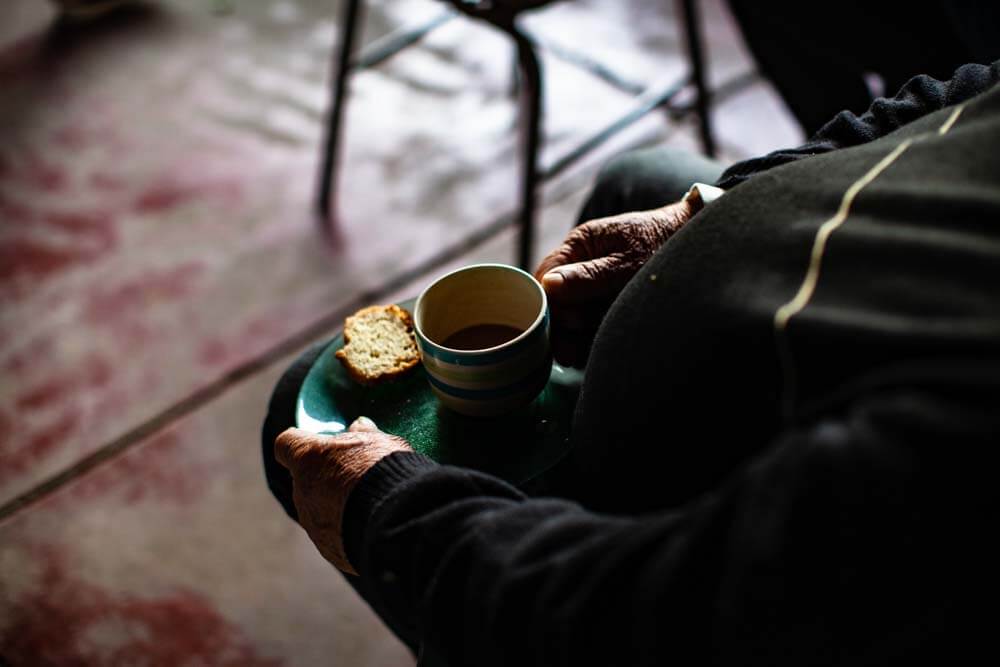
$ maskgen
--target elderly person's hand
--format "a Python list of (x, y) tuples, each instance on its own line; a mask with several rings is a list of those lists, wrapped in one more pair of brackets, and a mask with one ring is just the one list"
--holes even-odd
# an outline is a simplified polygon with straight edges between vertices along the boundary
[(623, 288), (660, 246), (686, 223), (694, 213), (690, 202), (682, 200), (657, 209), (629, 213), (589, 221), (573, 229), (560, 246), (543, 259), (535, 273), (548, 295), (552, 317), (552, 346), (555, 359), (563, 365), (581, 367), (586, 363), (594, 335), (607, 310)]
[(368, 419), (361, 417), (352, 424), (346, 433), (335, 435), (319, 435), (293, 428), (288, 429), (279, 435), (275, 443), (275, 458), (289, 470), (293, 479), (293, 499), (300, 523), (325, 559), (347, 574), (358, 574), (346, 557), (342, 536), (343, 515), (349, 495), (363, 475), (382, 458), (396, 451), (412, 451), (410, 445), (400, 438), (383, 433)]

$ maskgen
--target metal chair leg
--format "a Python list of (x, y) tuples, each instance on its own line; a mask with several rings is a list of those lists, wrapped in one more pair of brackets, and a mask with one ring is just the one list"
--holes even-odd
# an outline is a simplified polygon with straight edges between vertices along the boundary
[(520, 182), (520, 198), (521, 202), (517, 262), (521, 268), (531, 271), (534, 228), (537, 200), (537, 189), (539, 182), (538, 163), (541, 129), (542, 97), (542, 80), (540, 67), (534, 45), (529, 37), (512, 24), (497, 25), (515, 41), (517, 51), (519, 75), (519, 120), (521, 159)]
[(317, 211), (322, 224), (328, 232), (332, 232), (335, 222), (338, 161), (339, 157), (338, 152), (344, 106), (348, 92), (347, 87), (357, 26), (360, 20), (361, 0), (347, 0), (344, 6), (344, 12), (341, 27), (340, 41), (334, 73), (333, 95), (327, 118), (319, 178), (319, 194), (317, 204)]
[(700, 137), (704, 153), (711, 158), (716, 156), (716, 145), (712, 131), (709, 110), (709, 98), (710, 94), (705, 79), (705, 68), (698, 10), (695, 0), (682, 0), (677, 3), (683, 18), (686, 43), (691, 71), (690, 75), (696, 91), (695, 109), (699, 120), (700, 132)]
[(520, 61), (516, 46), (511, 52), (510, 69), (510, 78), (508, 91), (510, 99), (518, 99), (520, 95), (520, 80), (521, 76), (520, 69)]

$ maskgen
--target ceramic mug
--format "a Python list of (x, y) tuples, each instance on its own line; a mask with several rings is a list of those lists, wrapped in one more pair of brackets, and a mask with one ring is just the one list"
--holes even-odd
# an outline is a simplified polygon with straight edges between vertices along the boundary
[(465, 267), (442, 276), (424, 290), (417, 299), (414, 315), (417, 343), (431, 388), (443, 405), (462, 414), (474, 416), (493, 416), (509, 412), (528, 403), (538, 395), (548, 382), (552, 364), (549, 342), (549, 318), (546, 294), (541, 285), (529, 274), (515, 267), (498, 264), (480, 264)]

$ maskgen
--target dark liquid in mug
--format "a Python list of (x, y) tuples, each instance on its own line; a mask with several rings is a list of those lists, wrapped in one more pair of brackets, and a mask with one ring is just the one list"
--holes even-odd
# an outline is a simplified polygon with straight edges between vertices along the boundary
[(489, 348), (500, 345), (520, 335), (523, 331), (517, 328), (505, 325), (493, 324), (479, 324), (461, 329), (444, 340), (442, 344), (447, 348), (462, 350), (473, 350)]

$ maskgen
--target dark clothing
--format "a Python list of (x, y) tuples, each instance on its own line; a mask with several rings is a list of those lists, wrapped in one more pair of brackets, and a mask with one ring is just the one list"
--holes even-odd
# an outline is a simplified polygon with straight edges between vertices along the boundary
[[(1000, 193), (1000, 150), (995, 136), (966, 109), (952, 131), (940, 138), (933, 134), (951, 112), (939, 104), (956, 85), (936, 81), (937, 95), (930, 80), (923, 76), (913, 85), (927, 94), (897, 96), (907, 110), (920, 100), (933, 112), (906, 125), (857, 119), (827, 125), (836, 129), (827, 152), (772, 167), (787, 151), (730, 167), (719, 182), (728, 186), (757, 161), (770, 168), (746, 179), (701, 213), (652, 258), (613, 304), (596, 337), (573, 425), (574, 449), (560, 476), (574, 486), (567, 494), (600, 511), (633, 512), (670, 507), (714, 486), (750, 455), (768, 445), (784, 426), (782, 386), (773, 322), (776, 310), (794, 296), (805, 275), (817, 229), (836, 212), (849, 186), (905, 139), (931, 131), (933, 138), (919, 141), (858, 197), (849, 223), (833, 235), (813, 304), (790, 324), (790, 342), (797, 367), (796, 409), (805, 415), (846, 382), (874, 381), (871, 373), (929, 355), (940, 359), (957, 346), (974, 357), (1000, 340), (994, 330), (966, 329), (997, 313), (998, 232), (991, 216)], [(619, 443), (645, 442), (664, 429), (671, 440), (687, 433), (712, 446), (656, 446), (651, 467), (620, 456)], [(968, 66), (956, 73), (957, 80), (977, 79), (979, 85), (962, 85), (968, 98), (1000, 80), (1000, 63), (992, 67)], [(874, 126), (887, 134), (864, 143), (857, 137)], [(975, 113), (990, 116), (988, 99), (981, 99)], [(895, 108), (897, 102), (880, 102), (873, 106)]]
[[(581, 210), (577, 224), (596, 218), (632, 210), (650, 209), (680, 199), (693, 182), (714, 183), (724, 171), (722, 165), (702, 156), (679, 150), (660, 148), (634, 151), (610, 160), (602, 169), (594, 188)], [(273, 391), (262, 432), (263, 459), (267, 484), (289, 517), (297, 521), (297, 512), (292, 499), (293, 488), (290, 474), (273, 457), (273, 445), (279, 433), (295, 425), (296, 400), (306, 376), (325, 346), (325, 342), (312, 346), (300, 355), (281, 377)], [(416, 654), (420, 654), (419, 630), (414, 619), (396, 617), (375, 593), (373, 583), (360, 577), (343, 575), (348, 582), (367, 602), (393, 632)], [(535, 479), (525, 487), (553, 487), (554, 479)], [(427, 667), (444, 664), (443, 659), (420, 660)]]
[(772, 82), (809, 137), (841, 109), (859, 113), (869, 106), (873, 97), (865, 75), (878, 75), (887, 93), (897, 90), (913, 75), (921, 73), (945, 79), (961, 64), (972, 62), (988, 63), (1000, 58), (1000, 4), (975, 0), (936, 0), (914, 3), (842, 0), (819, 9), (814, 4), (790, 0), (773, 0), (765, 5), (751, 0), (729, 0), (729, 6), (762, 73)]
[[(917, 83), (938, 90), (908, 124), (844, 118), (828, 153), (789, 152), (736, 166), (722, 180), (740, 184), (698, 214), (645, 265), (612, 306), (595, 340), (573, 424), (573, 451), (550, 477), (561, 498), (533, 498), (490, 476), (434, 463), (415, 453), (392, 454), (367, 473), (350, 497), (344, 523), (347, 554), (369, 586), (368, 601), (402, 620), (451, 665), (874, 664), (953, 664), (996, 652), (981, 608), (997, 594), (997, 548), (987, 534), (999, 507), (994, 478), (1000, 454), (1000, 87), (969, 100), (949, 132), (938, 134), (954, 110), (934, 101), (962, 102), (1000, 79), (1000, 64), (959, 72), (978, 81), (961, 100), (953, 84)], [(858, 194), (844, 224), (829, 236), (814, 293), (779, 337), (774, 314), (795, 296), (806, 275), (818, 231), (836, 212), (850, 186), (896, 149), (905, 151)]]
[(925, 75), (916, 76), (909, 80), (893, 98), (877, 98), (863, 115), (857, 116), (848, 111), (839, 112), (813, 136), (810, 141), (796, 148), (775, 151), (764, 156), (740, 162), (727, 169), (717, 184), (724, 189), (730, 189), (753, 175), (802, 158), (869, 143), (937, 110), (961, 103), (986, 90), (1000, 79), (1000, 66), (996, 63), (990, 66), (968, 65), (958, 68), (949, 80), (941, 81)]

